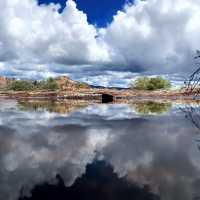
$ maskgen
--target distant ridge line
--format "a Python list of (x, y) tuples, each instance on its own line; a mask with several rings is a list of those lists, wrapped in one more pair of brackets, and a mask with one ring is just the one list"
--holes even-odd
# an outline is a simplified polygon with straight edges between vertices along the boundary
[(124, 90), (128, 90), (131, 88), (127, 88), (115, 87), (108, 87), (100, 86), (90, 85), (91, 88), (95, 88), (99, 89), (103, 88), (102, 89), (106, 88), (109, 89), (113, 89)]

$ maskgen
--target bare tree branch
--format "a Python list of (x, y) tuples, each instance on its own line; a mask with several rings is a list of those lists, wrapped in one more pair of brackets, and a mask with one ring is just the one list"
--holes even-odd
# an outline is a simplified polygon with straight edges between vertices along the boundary
[[(191, 92), (195, 89), (196, 91), (194, 92), (196, 92), (194, 96), (195, 99), (198, 98), (199, 94), (200, 96), (200, 89), (196, 88), (199, 86), (200, 82), (200, 77), (198, 76), (200, 71), (200, 68), (198, 69), (191, 75), (186, 79), (185, 80), (184, 82), (185, 86), (181, 89), (185, 89), (186, 90), (185, 93), (187, 94), (191, 94)], [(197, 50), (196, 57), (195, 55), (194, 59), (200, 58), (200, 51)], [(200, 64), (200, 63), (195, 62), (195, 63)]]
[[(185, 118), (186, 118), (192, 122), (199, 130), (200, 128), (200, 116), (197, 112), (190, 104), (189, 102), (188, 105), (186, 105), (185, 109), (179, 107), (185, 114), (186, 112)], [(200, 107), (199, 102), (200, 101), (196, 101), (199, 107)]]
[(196, 55), (194, 59), (199, 58), (200, 58), (200, 51), (198, 49)]

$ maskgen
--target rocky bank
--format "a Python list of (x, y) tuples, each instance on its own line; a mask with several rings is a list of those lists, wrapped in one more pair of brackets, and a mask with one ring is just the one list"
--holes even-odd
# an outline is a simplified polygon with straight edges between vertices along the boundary
[[(153, 91), (143, 90), (139, 90), (133, 89), (135, 90), (127, 89), (122, 90), (103, 88), (105, 89), (92, 89), (87, 83), (79, 82), (73, 80), (66, 76), (60, 76), (55, 78), (56, 82), (60, 85), (60, 90), (44, 90), (28, 91), (24, 92), (20, 91), (0, 91), (0, 97), (5, 96), (10, 98), (25, 99), (55, 99), (53, 100), (61, 99), (65, 99), (88, 100), (97, 100), (101, 101), (104, 97), (105, 98), (110, 101), (114, 100), (116, 101), (122, 100), (145, 99), (194, 99), (195, 94), (200, 91), (194, 90), (188, 93), (186, 90), (159, 90)], [(0, 75), (0, 86), (5, 87), (8, 82), (14, 79), (7, 79)]]

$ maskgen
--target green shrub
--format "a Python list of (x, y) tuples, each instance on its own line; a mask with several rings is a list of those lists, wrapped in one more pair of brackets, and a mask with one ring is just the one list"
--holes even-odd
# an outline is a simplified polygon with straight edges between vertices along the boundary
[(46, 80), (36, 81), (35, 82), (35, 86), (38, 90), (53, 89), (59, 89), (60, 87), (58, 83), (51, 77), (47, 78)]
[(147, 89), (150, 90), (156, 90), (156, 86), (152, 83), (150, 83), (147, 85)]
[(15, 80), (11, 82), (6, 86), (6, 90), (12, 90), (19, 91), (23, 91), (36, 90), (37, 89), (32, 83), (27, 80), (21, 79), (23, 80)]
[(146, 76), (142, 77), (138, 77), (135, 81), (136, 82), (130, 82), (129, 85), (133, 90), (133, 88), (136, 89), (141, 89), (145, 90), (149, 88), (148, 87), (149, 78)]
[(42, 85), (43, 89), (59, 89), (60, 87), (58, 83), (51, 77), (47, 78), (43, 83), (42, 81), (43, 85), (43, 87)]
[(85, 84), (84, 82), (80, 82), (76, 84), (75, 87), (78, 88), (82, 88), (86, 85)]
[(136, 82), (130, 82), (129, 85), (130, 88), (133, 89), (149, 90), (164, 89), (171, 88), (172, 84), (166, 80), (166, 79), (162, 77), (157, 77), (159, 76), (152, 78), (150, 78), (146, 76), (142, 77), (138, 77), (135, 81)]
[(165, 79), (161, 77), (154, 77), (156, 78), (151, 78), (149, 79), (148, 88), (150, 84), (151, 86), (150, 85), (150, 89), (152, 85), (154, 86), (153, 90), (158, 89), (172, 88), (170, 87), (172, 86), (170, 82), (169, 82)]
[(45, 80), (37, 81), (38, 80), (33, 81), (23, 80), (25, 79), (20, 80), (16, 80), (11, 82), (7, 85), (5, 89), (8, 90), (22, 91), (37, 90), (54, 89), (59, 89), (60, 87), (58, 83), (51, 77), (50, 77)]
[(39, 90), (43, 90), (44, 89), (45, 81), (46, 80), (42, 80), (40, 81), (36, 81), (35, 83), (35, 87)]

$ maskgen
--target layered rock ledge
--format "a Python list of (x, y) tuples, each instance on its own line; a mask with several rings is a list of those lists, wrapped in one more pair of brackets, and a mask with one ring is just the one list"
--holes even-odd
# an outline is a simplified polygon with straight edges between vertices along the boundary
[(112, 96), (113, 101), (122, 100), (143, 99), (194, 99), (194, 97), (196, 93), (196, 91), (195, 91), (188, 93), (184, 90), (178, 91), (180, 90), (160, 90), (156, 91), (136, 90), (125, 89), (125, 90), (110, 89), (104, 88), (106, 89), (94, 89), (88, 88), (90, 89), (62, 90), (42, 90), (21, 92), (17, 91), (0, 91), (0, 96), (3, 96), (11, 98), (30, 99), (72, 99), (93, 100), (102, 100), (103, 95), (107, 95)]

